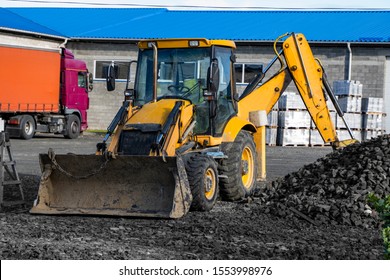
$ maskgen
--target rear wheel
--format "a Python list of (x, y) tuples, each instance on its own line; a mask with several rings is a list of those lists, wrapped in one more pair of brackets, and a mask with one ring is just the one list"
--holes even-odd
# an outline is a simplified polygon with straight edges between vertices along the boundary
[(214, 159), (209, 156), (201, 154), (191, 154), (188, 158), (186, 162), (186, 170), (190, 187), (193, 198), (191, 206), (191, 210), (202, 211), (210, 211), (214, 206), (216, 202), (218, 195), (218, 173), (217, 164)]
[(66, 130), (64, 136), (65, 138), (70, 139), (76, 139), (80, 134), (80, 119), (75, 115), (68, 115), (66, 118)]
[(219, 167), (219, 173), (226, 176), (221, 176), (220, 188), (221, 188), (220, 192), (222, 199), (232, 201), (238, 200), (246, 197), (252, 194), (256, 184), (257, 170), (257, 159), (255, 146), (252, 135), (246, 131), (241, 131), (237, 136), (234, 142), (222, 146), (222, 149), (228, 158), (221, 160)]
[(34, 136), (35, 132), (35, 121), (33, 117), (29, 115), (23, 115), (21, 119), (21, 138), (26, 139), (26, 140), (30, 139)]

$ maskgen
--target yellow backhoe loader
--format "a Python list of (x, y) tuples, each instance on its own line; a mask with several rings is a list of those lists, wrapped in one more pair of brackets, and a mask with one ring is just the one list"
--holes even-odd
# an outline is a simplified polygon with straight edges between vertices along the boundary
[[(44, 214), (80, 214), (178, 218), (186, 214), (189, 210), (208, 211), (212, 209), (219, 195), (224, 200), (235, 201), (250, 195), (255, 187), (257, 178), (265, 179), (265, 118), (292, 80), (295, 84), (306, 106), (324, 141), (336, 147), (346, 145), (355, 141), (350, 130), (351, 139), (346, 142), (339, 141), (326, 104), (327, 96), (332, 100), (339, 115), (343, 116), (319, 61), (314, 58), (307, 41), (303, 35), (291, 33), (281, 36), (275, 42), (275, 57), (263, 71), (259, 73), (239, 96), (236, 91), (234, 67), (236, 43), (227, 40), (181, 39), (147, 40), (139, 42), (139, 52), (133, 89), (127, 87), (123, 104), (108, 128), (102, 143), (98, 143), (96, 155), (57, 155), (51, 150), (46, 154), (39, 155), (42, 172), (38, 196), (30, 213)], [(109, 67), (107, 89), (115, 89), (114, 67)], [(264, 77), (276, 61), (280, 61), (282, 67), (264, 82)], [(277, 44), (282, 41), (280, 51)]]

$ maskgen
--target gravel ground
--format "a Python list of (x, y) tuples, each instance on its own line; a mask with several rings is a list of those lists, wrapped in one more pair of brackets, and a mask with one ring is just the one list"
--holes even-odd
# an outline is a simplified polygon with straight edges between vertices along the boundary
[[(192, 212), (178, 220), (120, 218), (116, 217), (58, 216), (30, 215), (28, 210), (36, 196), (39, 180), (37, 163), (30, 161), (28, 172), (22, 168), (23, 164), (18, 165), (28, 206), (27, 208), (15, 207), (3, 208), (0, 214), (0, 259), (78, 259), (82, 260), (93, 259), (279, 259), (287, 260), (302, 259), (324, 260), (329, 259), (383, 259), (383, 245), (378, 227), (366, 227), (344, 224), (312, 224), (298, 215), (273, 213), (259, 196), (255, 196), (239, 203), (233, 203), (218, 201), (216, 207), (209, 213)], [(268, 147), (268, 183), (302, 167), (332, 151), (328, 148), (282, 147)], [(90, 143), (99, 141), (99, 137), (86, 135), (76, 142), (57, 138), (33, 139), (29, 141), (16, 140), (11, 143), (16, 158), (21, 160), (25, 157), (32, 158), (37, 157), (37, 153), (46, 151), (49, 146), (58, 150), (65, 149), (63, 142), (77, 154), (79, 148), (86, 153), (92, 153), (95, 146), (90, 147)], [(18, 197), (15, 189), (6, 188), (4, 195), (6, 199), (14, 199)], [(35, 154), (30, 152), (29, 145), (34, 147)], [(83, 148), (84, 142), (88, 143), (88, 148)]]

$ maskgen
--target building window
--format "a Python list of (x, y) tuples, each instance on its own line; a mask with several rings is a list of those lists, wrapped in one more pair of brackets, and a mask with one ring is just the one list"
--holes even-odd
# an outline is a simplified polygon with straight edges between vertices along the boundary
[(129, 66), (129, 62), (127, 61), (95, 61), (95, 71), (94, 75), (95, 79), (106, 79), (109, 65), (113, 64), (114, 62), (115, 78), (118, 80), (127, 80), (128, 70)]
[(250, 83), (257, 74), (261, 73), (263, 66), (262, 64), (241, 63), (236, 63), (234, 64), (235, 70), (235, 75), (236, 83), (239, 84), (246, 84)]

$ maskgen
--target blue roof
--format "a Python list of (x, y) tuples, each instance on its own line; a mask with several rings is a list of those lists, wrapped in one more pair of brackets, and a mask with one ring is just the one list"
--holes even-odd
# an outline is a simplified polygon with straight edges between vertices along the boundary
[[(221, 11), (217, 10), (209, 11), (193, 10), (189, 11), (143, 8), (4, 8), (0, 9), (0, 26), (9, 25), (16, 29), (46, 33), (52, 35), (59, 35), (75, 39), (135, 39), (201, 37), (212, 39), (228, 39), (238, 41), (272, 41), (280, 35), (287, 32), (303, 32), (309, 41), (328, 42), (390, 42), (390, 11), (386, 10), (364, 11), (267, 11)], [(3, 14), (9, 15), (3, 18)]]
[(63, 37), (65, 36), (58, 32), (38, 23), (31, 20), (26, 17), (17, 14), (9, 10), (0, 7), (0, 28), (11, 30), (21, 30), (33, 33), (49, 35)]

